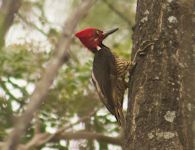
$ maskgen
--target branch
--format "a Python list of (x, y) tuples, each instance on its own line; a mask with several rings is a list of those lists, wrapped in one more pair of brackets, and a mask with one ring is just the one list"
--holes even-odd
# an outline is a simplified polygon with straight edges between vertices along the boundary
[[(37, 132), (30, 141), (26, 144), (20, 144), (19, 147), (20, 150), (26, 150), (35, 148), (45, 144), (48, 142), (56, 142), (62, 139), (67, 140), (77, 140), (81, 139), (92, 140), (96, 140), (107, 143), (117, 145), (122, 145), (122, 142), (120, 137), (114, 137), (106, 136), (102, 134), (98, 133), (84, 131), (70, 132), (63, 132), (72, 126), (84, 121), (85, 121), (88, 119), (98, 111), (96, 110), (93, 111), (93, 112), (88, 115), (83, 117), (77, 121), (73, 124), (66, 126), (57, 130), (55, 134), (43, 133)], [(2, 142), (0, 142), (0, 148), (5, 144)]]
[(7, 87), (6, 88), (5, 82), (0, 79), (0, 81), (1, 87), (10, 98), (18, 102), (19, 104), (20, 102), (10, 91)]
[(18, 13), (17, 12), (17, 16), (27, 25), (30, 26), (30, 27), (35, 29), (41, 33), (46, 36), (48, 36), (48, 34), (38, 27), (33, 23), (23, 16), (22, 14)]
[[(43, 145), (49, 142), (56, 142), (62, 139), (68, 140), (73, 139), (77, 140), (76, 139), (97, 140), (103, 142), (117, 145), (121, 145), (121, 138), (119, 137), (111, 137), (103, 135), (98, 133), (82, 131), (72, 132), (63, 132), (66, 130), (70, 128), (70, 127), (79, 123), (87, 120), (99, 110), (97, 109), (96, 109), (88, 115), (83, 117), (74, 123), (61, 128), (56, 131), (57, 132), (53, 134), (45, 133), (35, 132), (35, 134), (31, 140), (28, 143), (24, 144), (20, 144), (19, 147), (20, 150), (26, 150), (35, 148)], [(3, 145), (3, 144), (1, 141), (0, 145), (0, 149)]]
[(0, 50), (4, 45), (4, 39), (7, 32), (12, 24), (14, 20), (14, 16), (17, 12), (21, 5), (21, 1), (23, 0), (3, 0), (2, 3), (2, 5), (0, 11), (0, 20), (1, 18), (0, 23)]
[(97, 112), (98, 109), (95, 109), (93, 112), (88, 115), (81, 118), (79, 120), (72, 124), (70, 124), (66, 126), (61, 128), (57, 131), (55, 131), (57, 132), (51, 135), (46, 139), (44, 143), (46, 143), (50, 141), (54, 138), (55, 138), (56, 134), (57, 136), (58, 134), (63, 132), (73, 126), (79, 123), (83, 122), (87, 120), (93, 115)]
[(53, 139), (53, 141), (62, 139), (66, 140), (70, 140), (72, 139), (76, 140), (81, 139), (93, 140), (97, 140), (103, 142), (117, 145), (121, 145), (122, 143), (121, 138), (117, 137), (112, 137), (103, 135), (103, 134), (92, 132), (83, 131), (80, 131), (76, 132), (67, 132), (60, 135)]
[(34, 135), (34, 137), (26, 144), (25, 145), (25, 149), (32, 149), (32, 148), (40, 146), (46, 144), (46, 143), (54, 141), (54, 139), (63, 133), (68, 129), (73, 126), (77, 124), (87, 120), (93, 115), (97, 112), (98, 109), (95, 110), (91, 113), (90, 114), (79, 119), (79, 120), (72, 124), (70, 124), (57, 130), (54, 134), (45, 133), (41, 134), (40, 132)]
[(9, 136), (6, 143), (4, 147), (4, 150), (16, 150), (21, 137), (24, 133), (29, 124), (33, 117), (33, 115), (40, 107), (44, 100), (44, 99), (49, 91), (49, 88), (52, 84), (54, 79), (57, 75), (59, 68), (65, 63), (63, 62), (67, 62), (69, 58), (69, 54), (68, 50), (72, 41), (73, 37), (72, 34), (74, 31), (80, 19), (84, 17), (88, 11), (90, 7), (94, 4), (95, 0), (84, 0), (86, 1), (82, 1), (82, 2), (73, 14), (67, 19), (62, 36), (60, 38), (58, 43), (55, 48), (55, 53), (53, 57), (51, 59), (48, 64), (48, 66), (44, 72), (42, 79), (36, 84), (36, 87), (30, 99), (30, 103), (26, 106), (26, 111), (16, 120), (18, 120), (15, 126), (15, 127)]
[[(58, 142), (58, 141), (63, 139), (66, 140), (77, 140), (82, 139), (91, 140), (95, 140), (106, 143), (117, 145), (122, 145), (122, 141), (120, 137), (114, 137), (106, 136), (102, 134), (94, 132), (80, 131), (76, 131), (78, 132), (64, 132), (56, 135), (52, 138), (50, 142)], [(27, 150), (35, 148), (40, 146), (44, 144), (45, 144), (45, 139), (49, 138), (48, 137), (48, 136), (52, 136), (52, 134), (44, 133), (36, 134), (31, 141), (26, 144), (20, 144), (19, 147), (20, 150)]]
[(21, 93), (22, 91), (23, 96), (29, 96), (29, 94), (26, 90), (25, 87), (22, 87), (15, 83), (9, 78), (11, 77), (8, 77), (7, 80), (11, 85), (12, 83), (12, 87), (13, 85), (15, 89), (16, 88), (20, 90)]
[(110, 3), (106, 0), (103, 0), (104, 3), (114, 12), (122, 19), (126, 22), (128, 22), (126, 23), (130, 26), (132, 26), (133, 23), (128, 19), (129, 18), (122, 14), (124, 13), (121, 12), (117, 9)]
[(41, 132), (40, 127), (41, 129), (41, 122), (39, 117), (39, 113), (37, 112), (36, 111), (35, 115), (34, 119), (35, 118), (34, 128), (34, 132), (35, 134), (39, 134)]

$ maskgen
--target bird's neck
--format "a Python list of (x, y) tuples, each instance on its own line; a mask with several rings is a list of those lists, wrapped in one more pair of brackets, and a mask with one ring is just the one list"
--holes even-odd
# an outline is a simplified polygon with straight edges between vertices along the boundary
[(96, 48), (91, 51), (94, 53), (94, 54), (98, 52), (98, 51), (102, 51), (100, 50), (107, 48), (105, 49), (110, 49), (102, 43), (100, 44), (102, 45), (100, 45)]
[(100, 46), (101, 49), (105, 48), (109, 48), (106, 46), (105, 46), (102, 42)]

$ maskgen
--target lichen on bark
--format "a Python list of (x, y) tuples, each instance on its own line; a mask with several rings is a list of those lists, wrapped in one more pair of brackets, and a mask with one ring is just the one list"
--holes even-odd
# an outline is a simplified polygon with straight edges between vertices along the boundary
[[(127, 117), (127, 126), (125, 130), (125, 144), (124, 149), (135, 150), (149, 150), (153, 149), (164, 150), (193, 150), (193, 141), (194, 135), (192, 130), (193, 126), (194, 106), (195, 102), (193, 101), (195, 86), (195, 79), (193, 74), (195, 74), (194, 61), (195, 29), (194, 31), (195, 23), (192, 18), (195, 18), (195, 2), (191, 1), (161, 0), (138, 0), (137, 5), (137, 10), (135, 30), (133, 36), (133, 55), (144, 41), (148, 40), (155, 43), (154, 45), (148, 48), (146, 56), (139, 57), (137, 60), (137, 65), (129, 83), (129, 97)], [(190, 109), (189, 108), (189, 103), (191, 104)]]

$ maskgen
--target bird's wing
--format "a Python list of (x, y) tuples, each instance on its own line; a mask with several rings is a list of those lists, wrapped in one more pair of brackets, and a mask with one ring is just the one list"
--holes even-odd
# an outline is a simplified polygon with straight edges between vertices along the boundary
[(93, 66), (92, 80), (95, 86), (101, 100), (110, 112), (112, 114), (115, 116), (119, 124), (123, 126), (124, 124), (124, 118), (122, 108), (123, 102), (123, 98), (125, 91), (126, 87), (125, 78), (125, 74), (127, 73), (130, 63), (113, 55), (109, 49), (102, 49), (95, 54), (95, 56)]
[(120, 126), (124, 127), (125, 121), (125, 119), (123, 113), (123, 100), (126, 88), (127, 88), (127, 84), (125, 80), (125, 76), (128, 71), (130, 64), (130, 62), (120, 58), (115, 55), (114, 56), (115, 60), (115, 64), (114, 64), (117, 75), (116, 79), (111, 79), (111, 83), (113, 88), (112, 89), (112, 95), (115, 106), (115, 116)]
[(101, 100), (107, 108), (111, 113), (111, 114), (115, 115), (113, 95), (113, 81), (116, 81), (116, 69), (114, 65), (114, 57), (110, 51), (109, 49), (103, 49), (99, 51), (97, 52), (99, 53), (95, 54), (93, 65), (92, 80), (94, 84), (98, 94)]

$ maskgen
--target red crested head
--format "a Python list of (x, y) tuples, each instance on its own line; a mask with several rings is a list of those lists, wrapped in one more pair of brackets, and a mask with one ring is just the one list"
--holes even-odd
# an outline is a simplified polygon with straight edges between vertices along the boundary
[(107, 32), (104, 32), (98, 29), (94, 28), (87, 28), (85, 29), (80, 31), (75, 34), (76, 37), (79, 38), (79, 39), (85, 47), (87, 47), (89, 50), (93, 52), (97, 50), (97, 48), (102, 46), (102, 43), (105, 38), (109, 35), (118, 30), (118, 28), (113, 29)]

